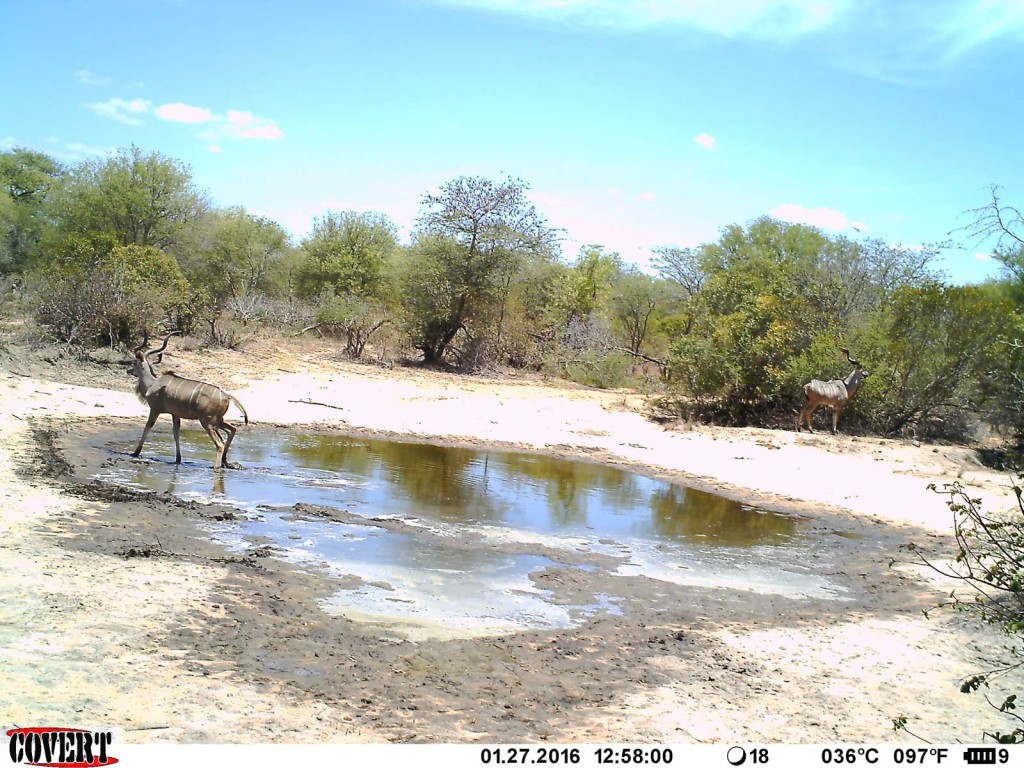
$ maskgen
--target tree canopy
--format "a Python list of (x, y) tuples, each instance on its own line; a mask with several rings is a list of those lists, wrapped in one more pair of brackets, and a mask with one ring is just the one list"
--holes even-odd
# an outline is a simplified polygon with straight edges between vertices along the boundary
[(982, 421), (1008, 427), (1018, 445), (1024, 448), (1024, 217), (993, 188), (990, 202), (974, 211), (967, 236), (990, 239), (1004, 275), (982, 286), (952, 286), (934, 269), (938, 248), (895, 246), (880, 239), (847, 237), (766, 217), (724, 227), (716, 239), (693, 246), (655, 248), (648, 272), (598, 243), (582, 246), (571, 262), (560, 257), (560, 236), (530, 202), (529, 186), (522, 180), (459, 176), (422, 195), (414, 227), (404, 243), (394, 221), (383, 212), (327, 211), (296, 245), (282, 225), (236, 206), (215, 207), (199, 189), (189, 167), (174, 158), (133, 147), (65, 166), (43, 153), (20, 147), (0, 153), (0, 273), (24, 276), (35, 316), (52, 335), (73, 344), (113, 343), (149, 324), (161, 322), (189, 329), (206, 326), (217, 344), (239, 338), (228, 327), (234, 322), (292, 323), (341, 336), (346, 354), (418, 354), (424, 363), (469, 369), (503, 364), (565, 376), (596, 386), (642, 385), (660, 392), (662, 411), (729, 424), (789, 425), (801, 403), (802, 385), (813, 378), (841, 378), (850, 371), (841, 347), (849, 348), (873, 373), (843, 416), (844, 429), (963, 439)]

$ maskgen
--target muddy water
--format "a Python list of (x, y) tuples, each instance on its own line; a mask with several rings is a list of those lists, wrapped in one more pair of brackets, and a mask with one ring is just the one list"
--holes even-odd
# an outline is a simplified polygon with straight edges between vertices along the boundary
[[(619, 611), (616, 597), (597, 593), (573, 605), (554, 600), (530, 577), (550, 567), (594, 568), (580, 562), (579, 556), (602, 556), (616, 564), (611, 573), (713, 588), (731, 588), (790, 597), (842, 598), (842, 590), (806, 568), (808, 554), (817, 547), (806, 520), (748, 506), (726, 498), (608, 466), (541, 455), (338, 436), (250, 430), (232, 446), (232, 459), (245, 467), (236, 471), (212, 471), (213, 450), (204, 432), (183, 432), (184, 465), (173, 465), (173, 438), (157, 431), (147, 444), (143, 461), (112, 460), (99, 476), (102, 480), (203, 500), (214, 500), (247, 510), (242, 522), (216, 524), (210, 532), (226, 544), (240, 547), (251, 537), (267, 538), (291, 561), (322, 567), (354, 584), (329, 600), (326, 608), (358, 620), (399, 623), (410, 636), (471, 636), (535, 628), (571, 626), (596, 611)], [(345, 523), (293, 514), (296, 503), (334, 508), (348, 513)], [(115, 458), (134, 446), (109, 441), (105, 446)], [(403, 523), (381, 527), (381, 519)]]

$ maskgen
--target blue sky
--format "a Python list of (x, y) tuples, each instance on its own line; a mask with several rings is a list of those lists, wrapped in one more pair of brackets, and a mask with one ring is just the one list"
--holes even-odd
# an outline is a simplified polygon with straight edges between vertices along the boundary
[[(550, 223), (565, 230), (564, 254), (571, 259), (581, 244), (601, 244), (642, 265), (656, 246), (689, 246), (716, 239), (722, 227), (768, 214), (815, 224), (830, 232), (909, 245), (941, 241), (971, 219), (963, 211), (986, 204), (990, 184), (1001, 185), (1006, 202), (1024, 205), (1021, 83), (1024, 79), (1024, 3), (1019, 0), (404, 0), (291, 2), (192, 0), (43, 0), (4, 3), (0, 31), (0, 149), (26, 145), (70, 163), (134, 144), (184, 161), (214, 203), (271, 217), (300, 239), (326, 210), (382, 210), (408, 234), (424, 193), (461, 174), (519, 178), (531, 184), (531, 198)], [(985, 255), (992, 243), (969, 242), (947, 252), (942, 265), (956, 283), (981, 279), (998, 271)]]

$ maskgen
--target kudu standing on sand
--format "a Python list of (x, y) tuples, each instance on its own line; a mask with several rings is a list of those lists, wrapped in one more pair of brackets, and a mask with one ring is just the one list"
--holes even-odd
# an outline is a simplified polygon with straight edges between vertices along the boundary
[[(129, 373), (138, 379), (135, 392), (140, 401), (150, 406), (150, 414), (141, 438), (132, 456), (139, 457), (146, 438), (161, 413), (171, 414), (176, 448), (176, 463), (181, 464), (180, 431), (181, 419), (197, 419), (214, 442), (218, 452), (214, 467), (239, 468), (227, 462), (227, 453), (237, 429), (223, 419), (232, 401), (240, 409), (247, 425), (247, 414), (241, 402), (215, 385), (181, 377), (170, 371), (158, 376), (153, 369), (152, 356), (156, 356), (155, 362), (159, 364), (170, 337), (180, 332), (173, 331), (164, 338), (161, 348), (147, 352), (142, 351), (148, 344), (148, 333), (145, 333), (142, 345), (135, 349), (135, 360)], [(221, 428), (227, 433), (226, 441), (220, 433)]]
[(849, 401), (855, 396), (865, 379), (872, 374), (863, 368), (859, 362), (851, 358), (849, 349), (839, 348), (846, 354), (848, 361), (856, 368), (843, 380), (836, 379), (828, 381), (813, 380), (804, 386), (804, 404), (797, 418), (797, 432), (801, 430), (803, 420), (806, 416), (808, 432), (812, 432), (811, 419), (817, 408), (823, 405), (832, 407), (833, 413), (832, 434), (836, 434), (840, 413)]

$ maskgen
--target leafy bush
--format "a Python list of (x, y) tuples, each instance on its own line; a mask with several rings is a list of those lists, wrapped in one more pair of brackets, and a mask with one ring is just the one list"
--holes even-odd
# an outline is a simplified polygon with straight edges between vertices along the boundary
[(151, 246), (120, 246), (100, 259), (97, 267), (88, 273), (80, 269), (51, 267), (35, 278), (33, 292), (36, 317), (59, 340), (69, 344), (82, 345), (102, 344), (111, 346), (140, 339), (143, 332), (161, 326), (176, 327), (189, 300), (189, 286), (173, 257)]

